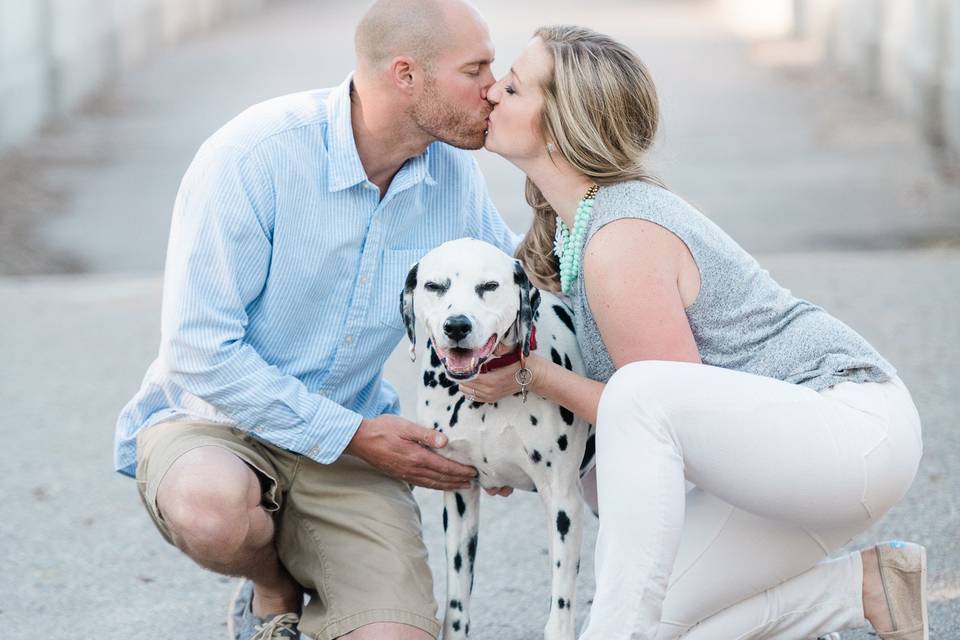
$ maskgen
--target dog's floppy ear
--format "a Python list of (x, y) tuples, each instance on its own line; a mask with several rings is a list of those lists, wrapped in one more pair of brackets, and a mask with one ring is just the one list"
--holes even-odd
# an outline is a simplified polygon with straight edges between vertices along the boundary
[(410, 342), (410, 356), (412, 361), (416, 359), (416, 323), (413, 292), (417, 284), (417, 276), (419, 263), (413, 264), (406, 277), (404, 289), (400, 297), (400, 311), (404, 321), (408, 338)]
[(517, 320), (518, 336), (521, 342), (521, 349), (524, 357), (529, 357), (531, 329), (534, 315), (540, 300), (539, 290), (532, 287), (520, 261), (515, 261), (514, 281), (519, 290), (519, 307)]

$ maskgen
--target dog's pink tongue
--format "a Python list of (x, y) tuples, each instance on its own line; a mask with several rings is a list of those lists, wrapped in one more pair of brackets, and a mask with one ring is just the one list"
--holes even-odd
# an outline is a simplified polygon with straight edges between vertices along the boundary
[(452, 370), (457, 371), (468, 371), (472, 369), (476, 360), (476, 354), (471, 350), (451, 350), (447, 355), (447, 367)]

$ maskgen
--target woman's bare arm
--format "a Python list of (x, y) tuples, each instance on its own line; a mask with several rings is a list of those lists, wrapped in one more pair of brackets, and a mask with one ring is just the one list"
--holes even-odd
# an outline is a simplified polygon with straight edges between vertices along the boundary
[(679, 276), (684, 257), (689, 255), (682, 241), (665, 228), (645, 220), (628, 218), (607, 224), (596, 233), (587, 247), (584, 257), (585, 287), (592, 312), (614, 366), (618, 369), (631, 362), (646, 360), (661, 360), (700, 363), (700, 356), (686, 314), (679, 287)]

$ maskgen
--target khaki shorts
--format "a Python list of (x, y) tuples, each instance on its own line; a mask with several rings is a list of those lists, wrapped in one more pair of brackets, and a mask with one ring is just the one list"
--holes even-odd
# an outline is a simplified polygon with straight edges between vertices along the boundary
[(170, 533), (156, 505), (157, 490), (163, 477), (177, 458), (198, 446), (218, 446), (233, 452), (256, 472), (263, 488), (262, 505), (274, 517), (277, 552), (285, 567), (311, 597), (301, 616), (301, 634), (319, 640), (331, 640), (372, 622), (391, 622), (411, 625), (437, 637), (440, 631), (426, 549), (422, 541), (420, 512), (408, 485), (385, 475), (354, 456), (342, 455), (335, 463), (324, 465), (265, 443), (229, 426), (197, 421), (173, 421), (155, 425), (140, 432), (137, 438), (137, 485), (144, 504), (164, 538), (173, 545)]

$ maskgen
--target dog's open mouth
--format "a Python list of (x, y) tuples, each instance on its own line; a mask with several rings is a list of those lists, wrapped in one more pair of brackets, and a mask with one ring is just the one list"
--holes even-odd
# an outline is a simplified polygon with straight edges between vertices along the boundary
[(432, 340), (432, 344), (448, 374), (452, 378), (460, 380), (470, 378), (478, 373), (481, 365), (490, 357), (497, 345), (497, 335), (493, 334), (482, 347), (471, 349), (453, 347), (445, 350), (437, 344), (436, 340)]

